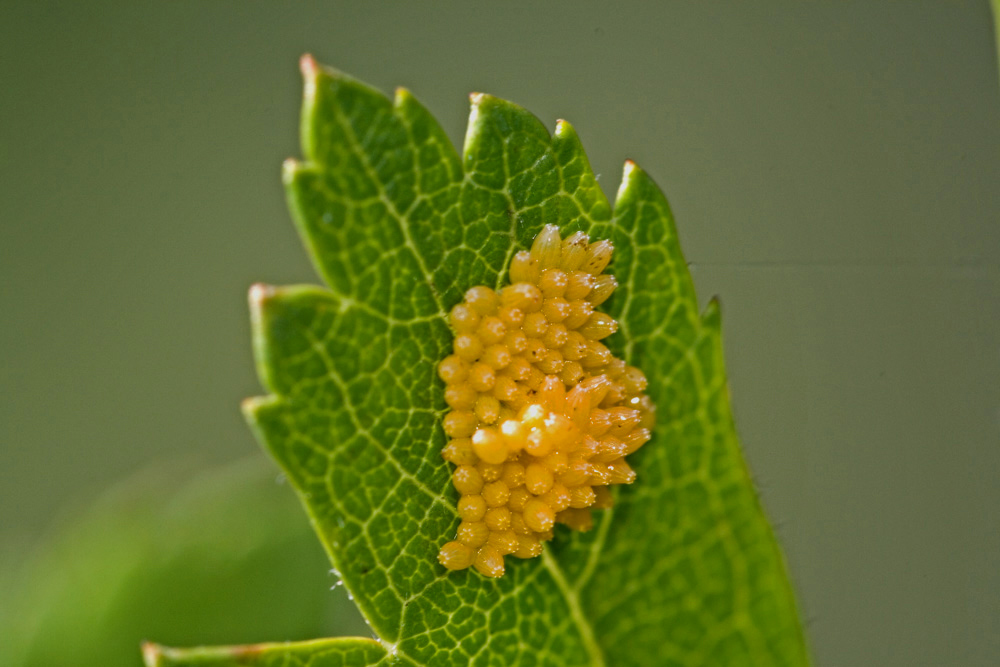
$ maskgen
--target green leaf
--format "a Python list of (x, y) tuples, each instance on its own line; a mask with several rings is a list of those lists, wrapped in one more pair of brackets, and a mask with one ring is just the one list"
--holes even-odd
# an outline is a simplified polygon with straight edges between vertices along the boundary
[(7, 667), (49, 667), (63, 665), (127, 666), (143, 664), (136, 646), (147, 637), (175, 643), (250, 642), (262, 636), (306, 640), (331, 631), (363, 632), (367, 629), (343, 591), (329, 591), (336, 582), (296, 499), (276, 479), (273, 464), (261, 457), (197, 471), (195, 462), (158, 465), (120, 483), (29, 555), (20, 566), (0, 574), (0, 588), (0, 665)]
[[(808, 658), (783, 560), (752, 487), (733, 428), (723, 365), (717, 303), (701, 316), (667, 202), (650, 177), (628, 162), (613, 210), (598, 186), (573, 127), (561, 121), (552, 136), (532, 114), (506, 101), (475, 94), (463, 154), (459, 157), (434, 119), (406, 90), (392, 100), (346, 75), (320, 68), (306, 57), (302, 162), (286, 162), (284, 177), (293, 216), (325, 287), (254, 287), (251, 294), (255, 354), (262, 381), (271, 395), (246, 402), (245, 412), (258, 437), (293, 482), (333, 563), (386, 652), (385, 663), (409, 665), (803, 665)], [(622, 324), (608, 346), (644, 371), (659, 414), (654, 439), (631, 459), (639, 480), (619, 493), (615, 509), (599, 512), (595, 530), (582, 534), (561, 530), (538, 559), (509, 559), (507, 575), (494, 581), (469, 570), (447, 573), (435, 560), (439, 546), (452, 538), (458, 522), (449, 466), (442, 461), (444, 400), (435, 365), (449, 352), (452, 338), (444, 314), (475, 284), (500, 285), (511, 256), (527, 246), (545, 223), (613, 240), (616, 251), (611, 269), (621, 285), (607, 308)]]
[(1000, 67), (1000, 0), (991, 0), (990, 4), (993, 18), (994, 38), (997, 53), (998, 67)]
[(374, 639), (352, 638), (338, 638), (312, 641), (211, 648), (172, 649), (150, 644), (143, 645), (144, 656), (148, 667), (210, 667), (220, 665), (239, 665), (243, 667), (362, 667), (378, 664), (386, 655), (386, 649)]

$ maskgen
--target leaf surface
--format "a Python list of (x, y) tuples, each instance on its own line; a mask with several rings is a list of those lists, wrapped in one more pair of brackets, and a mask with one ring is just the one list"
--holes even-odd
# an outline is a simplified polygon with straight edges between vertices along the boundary
[[(808, 658), (784, 564), (744, 466), (730, 413), (715, 302), (701, 316), (666, 199), (648, 176), (629, 161), (613, 209), (598, 186), (575, 131), (561, 120), (552, 134), (525, 109), (487, 95), (474, 95), (463, 155), (457, 154), (432, 116), (404, 89), (392, 99), (345, 75), (319, 67), (306, 57), (302, 144), (305, 160), (286, 162), (284, 177), (293, 217), (325, 287), (254, 287), (250, 295), (258, 372), (270, 395), (247, 401), (245, 411), (261, 442), (290, 477), (329, 555), (384, 650), (384, 663), (411, 665), (802, 665)], [(615, 242), (612, 268), (621, 286), (605, 308), (622, 323), (608, 347), (645, 372), (658, 413), (654, 438), (631, 458), (639, 480), (618, 493), (615, 509), (597, 513), (596, 529), (582, 534), (560, 529), (542, 557), (525, 561), (509, 558), (506, 576), (492, 581), (471, 570), (447, 573), (435, 558), (458, 524), (449, 466), (442, 460), (444, 399), (435, 364), (450, 352), (452, 337), (444, 316), (472, 285), (502, 286), (508, 263), (547, 223)]]

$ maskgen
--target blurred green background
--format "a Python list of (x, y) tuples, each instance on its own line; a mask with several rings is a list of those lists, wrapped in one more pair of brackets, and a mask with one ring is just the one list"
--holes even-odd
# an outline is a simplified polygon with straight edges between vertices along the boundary
[[(245, 293), (251, 282), (316, 282), (286, 212), (279, 176), (281, 159), (296, 154), (300, 83), (295, 63), (303, 52), (382, 88), (409, 87), (461, 145), (470, 91), (490, 92), (532, 109), (550, 128), (558, 117), (574, 122), (608, 195), (614, 195), (625, 157), (638, 161), (671, 199), (699, 295), (721, 295), (734, 405), (748, 460), (790, 562), (818, 665), (992, 665), (1000, 651), (1000, 90), (987, 1), (788, 2), (368, 2), (6, 2), (0, 5), (0, 580), (0, 621), (25, 644), (55, 635), (73, 664), (94, 664), (94, 637), (122, 636), (125, 651), (142, 637), (176, 643), (278, 640), (365, 630), (346, 604), (288, 489), (258, 451), (238, 412), (239, 399), (260, 392), (252, 367)], [(43, 651), (35, 664), (61, 664)]]

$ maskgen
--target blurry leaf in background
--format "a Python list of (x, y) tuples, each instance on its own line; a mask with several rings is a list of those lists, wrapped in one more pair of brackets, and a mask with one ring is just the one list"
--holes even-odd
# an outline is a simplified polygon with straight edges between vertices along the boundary
[(994, 38), (997, 51), (998, 70), (1000, 70), (1000, 0), (991, 0), (990, 6), (991, 5), (994, 22)]
[(70, 665), (141, 665), (140, 641), (153, 637), (180, 644), (243, 643), (267, 638), (278, 641), (344, 634), (368, 636), (370, 632), (340, 586), (330, 590), (338, 583), (291, 489), (277, 482), (273, 466), (261, 456), (224, 467), (192, 474), (185, 465), (147, 471), (114, 488), (80, 518), (67, 524), (17, 568), (5, 572), (0, 587), (0, 665), (11, 667)]

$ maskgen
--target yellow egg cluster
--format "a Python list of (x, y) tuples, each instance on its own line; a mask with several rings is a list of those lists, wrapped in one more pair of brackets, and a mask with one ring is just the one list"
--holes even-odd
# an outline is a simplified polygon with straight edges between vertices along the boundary
[(449, 316), (456, 335), (452, 353), (439, 364), (438, 373), (446, 385), (445, 400), (451, 409), (443, 421), (449, 441), (441, 454), (456, 467), (452, 482), (461, 495), (457, 510), (461, 519), (457, 539), (442, 546), (438, 559), (449, 571), (474, 567), (489, 578), (503, 576), (505, 555), (527, 558), (539, 555), (557, 520), (579, 531), (592, 527), (591, 509), (611, 506), (607, 485), (632, 483), (636, 475), (624, 459), (650, 439), (654, 407), (643, 393), (647, 383), (641, 371), (617, 358), (600, 341), (618, 330), (616, 320), (594, 309), (609, 297), (617, 286), (614, 276), (602, 273), (612, 257), (613, 245), (607, 240), (592, 242), (580, 231), (562, 240), (557, 227), (549, 225), (535, 238), (530, 251), (517, 252), (510, 265), (510, 284), (498, 292), (483, 286), (471, 288)]

